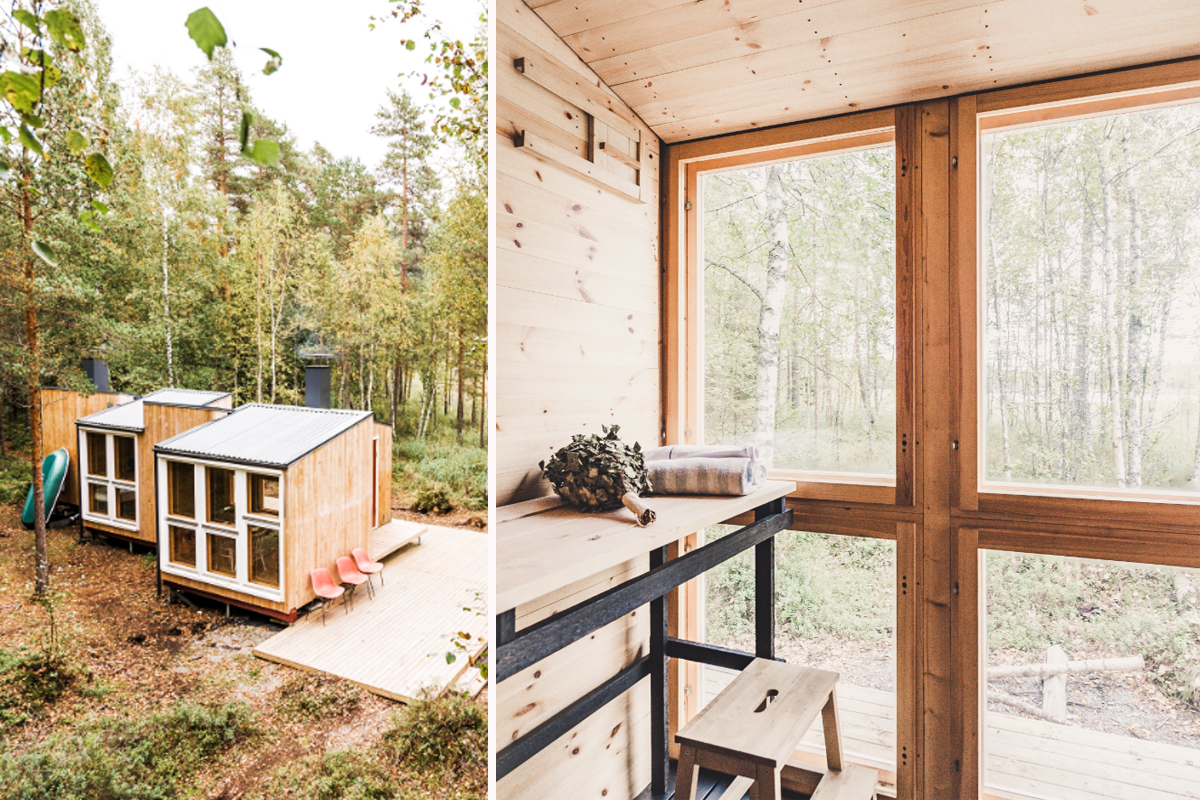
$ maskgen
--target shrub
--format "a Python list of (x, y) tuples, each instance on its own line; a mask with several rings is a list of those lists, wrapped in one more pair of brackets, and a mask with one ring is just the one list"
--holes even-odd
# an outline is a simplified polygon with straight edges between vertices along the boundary
[(29, 651), (21, 649), (14, 652), (0, 650), (0, 724), (0, 729), (21, 724), (56, 700), (72, 687), (80, 677), (90, 680), (90, 674), (76, 668), (62, 656), (51, 657), (42, 651)]
[(276, 771), (265, 783), (257, 797), (272, 799), (284, 796), (298, 800), (392, 800), (401, 796), (415, 800), (419, 796), (406, 791), (402, 794), (396, 775), (387, 769), (377, 756), (368, 752), (332, 751), (324, 754), (312, 756), (290, 763)]
[(434, 485), (420, 490), (412, 506), (412, 510), (422, 513), (432, 513), (445, 514), (453, 510), (453, 504), (445, 487)]
[(135, 798), (139, 800), (164, 800), (181, 795), (200, 766), (256, 732), (254, 717), (244, 703), (230, 703), (219, 706), (176, 705), (173, 709), (136, 719), (105, 719), (83, 724), (68, 733), (56, 733), (20, 756), (0, 755), (0, 800), (39, 800), (50, 797), (60, 800), (92, 800), (96, 798)]
[(382, 739), (384, 746), (398, 763), (407, 764), (425, 770), (445, 770), (460, 774), (474, 771), (481, 767), (486, 772), (487, 756), (487, 714), (482, 705), (473, 699), (459, 695), (449, 695), (443, 697), (424, 699), (411, 702), (405, 710), (394, 717), (392, 725), (384, 734)]

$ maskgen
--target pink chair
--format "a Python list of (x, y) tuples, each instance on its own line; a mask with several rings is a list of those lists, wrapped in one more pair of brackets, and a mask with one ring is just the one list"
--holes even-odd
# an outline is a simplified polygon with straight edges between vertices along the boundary
[(345, 591), (343, 587), (335, 584), (329, 571), (324, 568), (317, 568), (310, 573), (310, 577), (315, 594), (322, 599), (322, 622), (324, 627), (326, 609), (337, 597), (342, 596)]
[(381, 584), (385, 586), (383, 576), (383, 564), (372, 560), (365, 549), (361, 548), (356, 548), (352, 550), (352, 555), (359, 571), (365, 574), (370, 578), (374, 574), (380, 574)]
[(373, 589), (370, 585), (368, 577), (358, 570), (351, 558), (344, 556), (336, 559), (336, 565), (342, 584), (350, 586), (347, 596), (352, 606), (352, 598), (357, 587), (368, 582), (368, 590), (373, 597)]

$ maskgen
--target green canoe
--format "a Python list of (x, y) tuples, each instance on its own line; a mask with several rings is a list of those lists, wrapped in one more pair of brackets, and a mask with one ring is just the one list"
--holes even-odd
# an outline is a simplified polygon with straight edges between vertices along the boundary
[[(45, 516), (48, 521), (55, 506), (69, 470), (70, 457), (68, 452), (65, 448), (61, 448), (44, 457), (42, 464)], [(22, 522), (28, 529), (34, 525), (34, 503), (33, 488), (31, 485), (22, 517)]]

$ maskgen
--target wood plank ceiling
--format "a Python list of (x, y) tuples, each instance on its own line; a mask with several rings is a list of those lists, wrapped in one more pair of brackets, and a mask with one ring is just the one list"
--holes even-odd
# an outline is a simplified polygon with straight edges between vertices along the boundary
[(1081, 73), (1200, 55), (1200, 0), (796, 0), (526, 0), (527, 4), (667, 143)]

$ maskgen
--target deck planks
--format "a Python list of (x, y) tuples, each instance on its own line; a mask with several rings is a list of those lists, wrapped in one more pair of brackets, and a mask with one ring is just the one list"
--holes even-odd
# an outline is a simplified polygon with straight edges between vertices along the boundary
[(256, 656), (307, 671), (323, 672), (347, 679), (376, 694), (406, 703), (428, 691), (440, 695), (459, 680), (468, 665), (463, 657), (448, 665), (442, 655), (448, 648), (451, 631), (469, 632), (473, 638), (487, 636), (487, 618), (463, 609), (472, 604), (474, 590), (486, 591), (488, 578), (488, 534), (434, 526), (418, 526), (393, 520), (380, 540), (383, 548), (407, 535), (423, 536), (420, 546), (402, 547), (381, 558), (374, 549), (379, 543), (373, 540), (373, 557), (384, 561), (386, 586), (376, 585), (373, 599), (362, 587), (348, 610), (340, 602), (329, 609), (325, 626), (319, 612), (310, 614), (253, 649)]
[[(1200, 751), (1092, 730), (1027, 719), (1006, 713), (986, 712), (984, 742), (987, 775), (984, 793), (1014, 800), (1031, 797), (1061, 800), (1125, 800), (1133, 796), (1147, 800), (1193, 800), (1200, 797)], [(895, 694), (842, 682), (837, 689), (844, 750), (849, 758), (873, 765), (894, 763), (895, 733)], [(704, 667), (703, 694), (705, 704), (723, 689), (737, 672), (714, 667)], [(823, 733), (818, 719), (803, 738), (804, 749), (823, 753)]]

